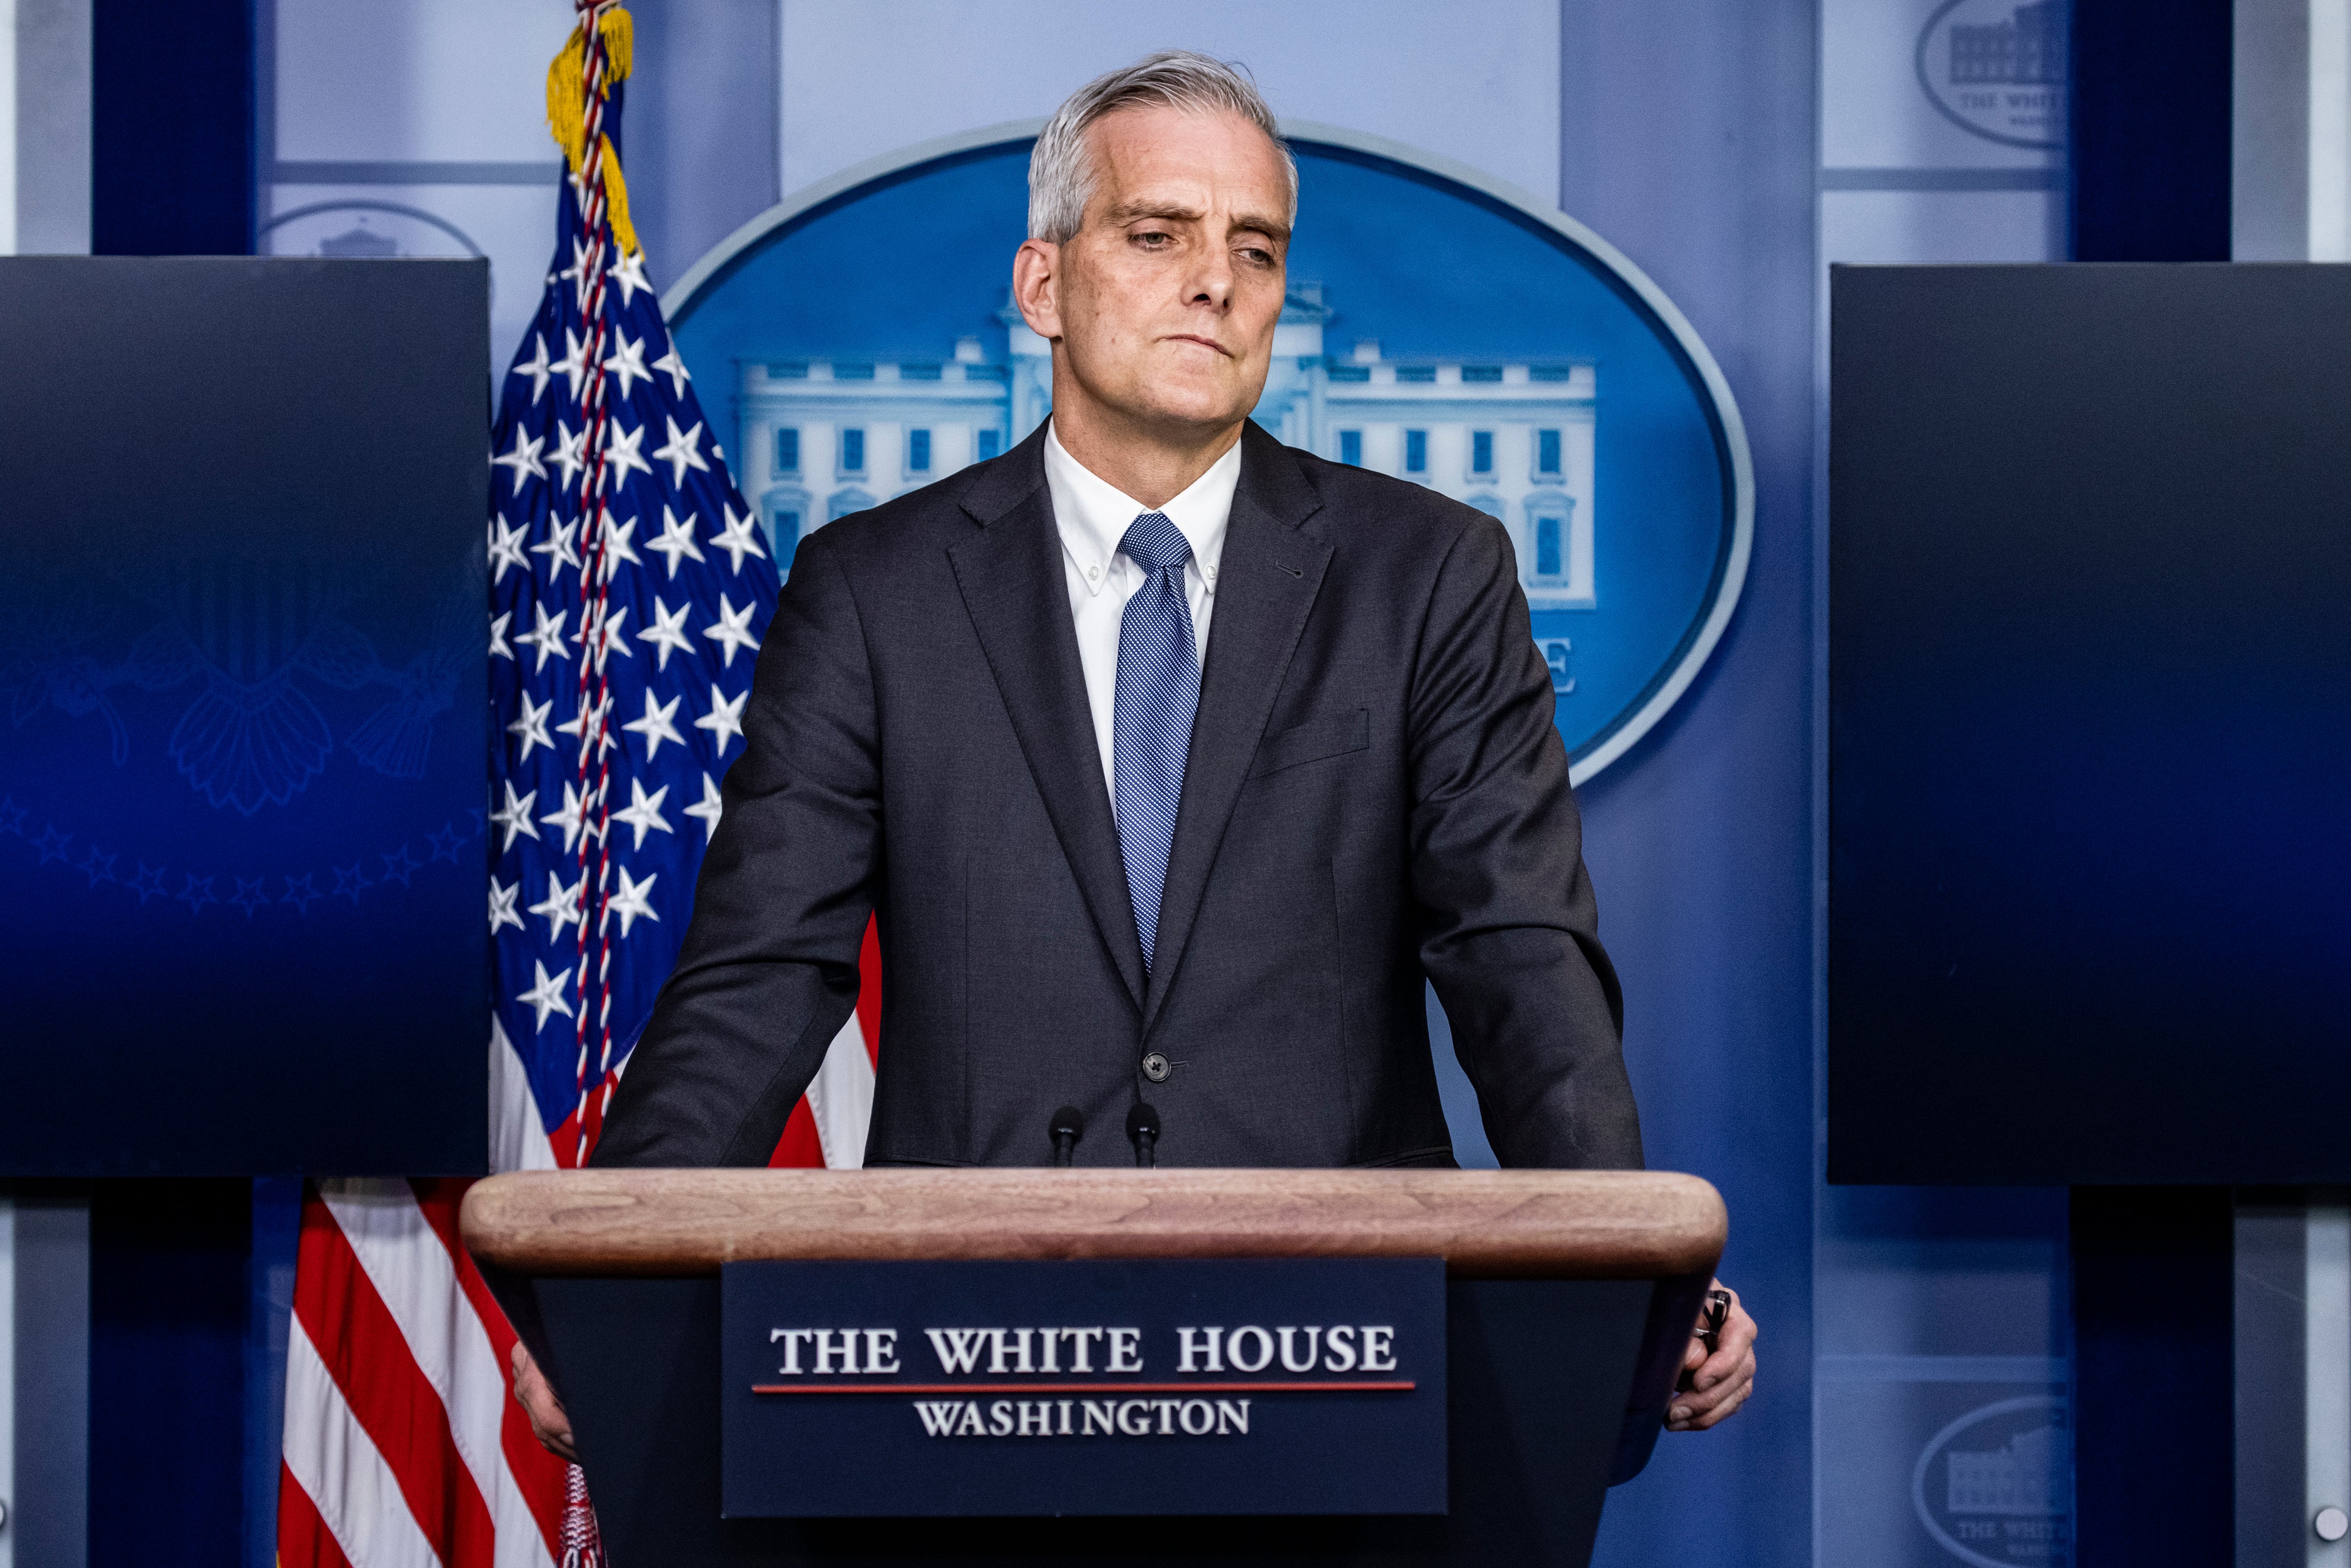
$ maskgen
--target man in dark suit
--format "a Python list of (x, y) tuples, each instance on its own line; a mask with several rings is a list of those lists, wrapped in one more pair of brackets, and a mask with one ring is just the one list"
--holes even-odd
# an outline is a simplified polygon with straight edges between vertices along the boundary
[[(1156, 1108), (1158, 1161), (1176, 1166), (1451, 1166), (1425, 1020), (1424, 981), (1434, 981), (1501, 1162), (1551, 1167), (1639, 1166), (1639, 1126), (1620, 1050), (1621, 996), (1601, 944), (1548, 672), (1533, 643), (1510, 541), (1495, 520), (1423, 487), (1284, 447), (1248, 420), (1269, 373), (1297, 173), (1253, 85), (1217, 61), (1165, 54), (1089, 85), (1048, 126), (1031, 162), (1031, 235), (1014, 262), (1017, 305), (1054, 351), (1051, 421), (1011, 453), (817, 532), (799, 545), (761, 661), (682, 955), (620, 1087), (594, 1157), (599, 1165), (762, 1165), (855, 1000), (860, 937), (878, 910), (886, 993), (868, 1165), (1047, 1164), (1053, 1107), (1084, 1113), (1077, 1164), (1134, 1164), (1123, 1130), (1138, 1102)], [(1737, 1310), (1673, 1420), (1710, 1427), (1746, 1398), (1754, 1325)]]

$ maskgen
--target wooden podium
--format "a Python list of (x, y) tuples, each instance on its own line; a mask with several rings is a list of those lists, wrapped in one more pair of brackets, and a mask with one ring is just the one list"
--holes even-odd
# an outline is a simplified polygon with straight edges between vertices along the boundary
[[(1589, 1558), (1605, 1490), (1646, 1464), (1727, 1230), (1724, 1207), (1711, 1186), (1695, 1176), (1647, 1172), (894, 1169), (870, 1171), (590, 1171), (508, 1174), (477, 1183), (464, 1202), (464, 1237), (565, 1398), (613, 1568), (713, 1564), (1227, 1563), (1584, 1563)], [(1446, 1260), (1449, 1512), (1444, 1516), (726, 1520), (719, 1511), (719, 1267), (739, 1260), (1033, 1260), (1436, 1257)]]

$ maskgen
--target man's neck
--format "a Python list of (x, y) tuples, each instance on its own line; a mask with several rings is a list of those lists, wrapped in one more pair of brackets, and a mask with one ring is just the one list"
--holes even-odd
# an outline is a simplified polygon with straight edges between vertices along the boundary
[(1191, 426), (1176, 432), (1139, 428), (1081, 397), (1064, 399), (1058, 384), (1051, 417), (1053, 434), (1069, 455), (1092, 474), (1146, 507), (1157, 508), (1180, 495), (1228, 453), (1239, 437), (1245, 420), (1208, 431)]

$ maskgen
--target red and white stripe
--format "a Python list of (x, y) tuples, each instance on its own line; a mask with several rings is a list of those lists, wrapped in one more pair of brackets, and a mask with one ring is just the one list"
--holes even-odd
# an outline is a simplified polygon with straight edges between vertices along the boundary
[[(563, 1548), (569, 1466), (538, 1447), (511, 1391), (509, 1364), (515, 1335), (458, 1237), (457, 1210), (465, 1181), (322, 1180), (305, 1195), (288, 1355), (278, 1527), (280, 1568), (582, 1568)], [(772, 1166), (861, 1166), (874, 1090), (881, 988), (877, 934), (870, 925), (861, 956), (861, 995), (769, 1160)], [(549, 1138), (517, 1053), (494, 1019), (490, 1050), (492, 1165), (502, 1169), (553, 1169), (578, 1137), (570, 1122)]]
[(306, 1194), (290, 1333), (278, 1531), (280, 1568), (550, 1568), (558, 1562), (567, 1467), (538, 1446), (509, 1391), (507, 1363), (516, 1338), (457, 1237), (457, 1209), (464, 1181), (324, 1180)]
[(794, 1110), (769, 1162), (770, 1167), (862, 1168), (873, 1096), (880, 1035), (881, 966), (876, 925), (870, 920), (860, 955), (860, 990), (855, 1009), (832, 1040), (819, 1072)]

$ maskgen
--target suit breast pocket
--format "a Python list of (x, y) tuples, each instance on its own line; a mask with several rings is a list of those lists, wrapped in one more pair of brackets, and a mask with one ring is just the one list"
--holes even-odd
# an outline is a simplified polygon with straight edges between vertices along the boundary
[(1269, 735), (1260, 743), (1249, 777), (1254, 779), (1367, 748), (1369, 744), (1369, 709), (1360, 708), (1346, 714), (1313, 720)]

